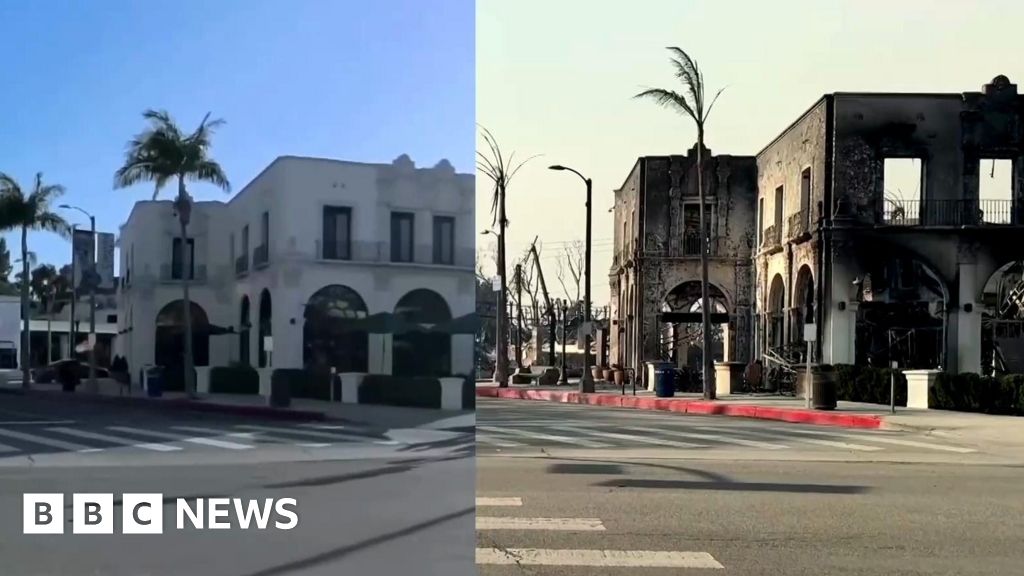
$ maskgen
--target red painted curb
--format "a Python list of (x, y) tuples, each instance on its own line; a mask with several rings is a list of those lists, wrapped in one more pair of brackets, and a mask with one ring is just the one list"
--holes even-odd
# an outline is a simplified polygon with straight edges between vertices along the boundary
[(615, 394), (567, 392), (547, 390), (512, 388), (478, 387), (475, 394), (479, 397), (531, 400), (648, 410), (668, 411), (682, 413), (752, 418), (796, 423), (854, 428), (876, 429), (881, 427), (884, 421), (882, 416), (791, 408), (784, 408), (756, 405), (685, 399), (624, 396)]

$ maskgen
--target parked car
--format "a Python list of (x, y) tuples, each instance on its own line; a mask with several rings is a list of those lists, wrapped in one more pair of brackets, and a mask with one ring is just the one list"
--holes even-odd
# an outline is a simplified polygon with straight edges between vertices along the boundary
[[(89, 364), (83, 362), (71, 359), (63, 359), (54, 362), (47, 366), (41, 368), (33, 369), (33, 381), (37, 383), (52, 383), (57, 380), (57, 376), (61, 367), (67, 364), (75, 362), (79, 363), (79, 376), (83, 381), (89, 378)], [(109, 370), (96, 366), (96, 378), (109, 378)]]

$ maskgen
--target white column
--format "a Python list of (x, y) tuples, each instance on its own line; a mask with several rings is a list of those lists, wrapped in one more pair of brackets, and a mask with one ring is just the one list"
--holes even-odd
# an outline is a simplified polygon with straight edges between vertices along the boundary
[[(959, 305), (954, 314), (955, 321), (957, 328), (957, 372), (966, 372), (981, 373), (981, 338), (982, 310), (978, 303), (974, 301), (976, 294), (976, 264), (963, 264), (958, 265), (959, 291)], [(965, 308), (970, 308), (969, 313)]]
[(727, 323), (722, 326), (723, 354), (723, 361), (727, 363), (732, 361), (734, 355), (730, 339), (731, 335), (730, 324)]
[(393, 335), (389, 334), (368, 334), (368, 368), (371, 374), (392, 374), (392, 355)]
[(473, 361), (475, 342), (474, 334), (456, 334), (451, 336), (451, 374), (456, 375), (462, 374), (465, 375), (474, 376), (474, 370)]
[[(855, 332), (857, 308), (858, 302), (851, 302), (853, 276), (840, 261), (836, 261), (832, 269), (831, 288), (832, 298), (826, 311), (827, 317), (826, 321), (828, 337), (823, 348), (824, 364), (853, 364), (855, 359)], [(843, 303), (844, 310), (840, 310), (840, 303)]]

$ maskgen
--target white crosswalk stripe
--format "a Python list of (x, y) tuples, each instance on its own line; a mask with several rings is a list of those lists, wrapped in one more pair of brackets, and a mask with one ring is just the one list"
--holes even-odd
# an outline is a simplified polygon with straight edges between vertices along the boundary
[(566, 431), (631, 442), (680, 448), (699, 448), (706, 447), (706, 445), (674, 441), (665, 439), (648, 437), (637, 435), (632, 435), (588, 429), (580, 428), (572, 426), (560, 426), (559, 428)]
[(861, 435), (854, 435), (815, 430), (791, 429), (786, 432), (807, 435), (817, 435), (835, 438), (848, 439), (855, 439), (859, 441), (905, 446), (957, 453), (973, 453), (977, 451), (969, 448), (926, 442), (911, 440), (891, 437), (878, 432), (872, 432)]
[(478, 430), (476, 437), (477, 442), (502, 447), (520, 447), (524, 445), (521, 443), (512, 441), (508, 439), (491, 434), (481, 434)]
[(151, 437), (166, 440), (178, 441), (221, 448), (234, 449), (239, 450), (252, 448), (252, 446), (230, 442), (207, 438), (147, 430), (132, 427), (114, 426), (110, 426), (108, 429), (125, 433)]
[(477, 507), (482, 507), (493, 506), (498, 507), (511, 506), (513, 507), (523, 505), (522, 498), (518, 497), (477, 497), (475, 503)]
[(102, 450), (83, 445), (58, 439), (54, 439), (47, 437), (34, 434), (3, 429), (0, 429), (0, 436), (11, 438), (27, 442), (62, 450), (78, 452), (93, 452)]
[(592, 448), (609, 448), (609, 444), (588, 440), (584, 438), (572, 438), (560, 435), (545, 434), (545, 433), (507, 428), (488, 426), (478, 426), (477, 429), (501, 434), (517, 436), (566, 444), (582, 446)]
[(600, 550), (537, 549), (515, 548), (477, 548), (475, 552), (476, 564), (481, 565), (554, 566), (594, 567), (661, 568), (721, 569), (725, 568), (711, 554), (704, 552)]
[(691, 438), (728, 444), (732, 444), (749, 447), (761, 448), (773, 450), (784, 449), (789, 448), (784, 445), (738, 438), (723, 434), (704, 434), (696, 432), (685, 432), (646, 427), (625, 427), (621, 429), (686, 438)]
[(220, 430), (210, 428), (194, 426), (175, 426), (174, 429), (190, 432), (210, 435), (218, 438), (200, 437), (193, 438), (193, 443), (221, 448), (236, 450), (245, 450), (253, 448), (254, 446), (237, 442), (225, 440), (222, 438), (229, 436), (230, 433)]
[(180, 447), (163, 444), (149, 443), (140, 443), (135, 440), (93, 432), (63, 427), (54, 427), (47, 430), (67, 435), (104, 442), (148, 450), (163, 452), (177, 451), (182, 449)]
[(531, 518), (509, 517), (496, 517), (476, 516), (476, 530), (536, 530), (559, 531), (604, 531), (605, 528), (600, 519), (592, 518)]

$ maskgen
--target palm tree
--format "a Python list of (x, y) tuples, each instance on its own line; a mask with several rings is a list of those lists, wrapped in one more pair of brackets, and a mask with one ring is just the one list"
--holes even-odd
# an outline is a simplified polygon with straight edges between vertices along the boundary
[(32, 191), (26, 196), (18, 183), (10, 176), (0, 173), (0, 228), (21, 228), (21, 249), (22, 279), (20, 286), (22, 327), (21, 344), (22, 388), (28, 388), (30, 384), (30, 366), (29, 355), (30, 333), (29, 293), (31, 277), (29, 270), (30, 263), (33, 259), (28, 249), (27, 234), (29, 230), (40, 230), (54, 232), (65, 238), (70, 237), (70, 226), (60, 215), (50, 210), (51, 203), (65, 192), (64, 187), (56, 184), (44, 184), (41, 173), (37, 173)]
[(211, 138), (215, 130), (225, 123), (222, 119), (210, 120), (209, 112), (192, 134), (184, 134), (166, 111), (148, 110), (142, 114), (149, 126), (128, 143), (124, 165), (115, 172), (115, 188), (124, 188), (143, 182), (155, 183), (154, 201), (168, 181), (176, 179), (179, 186), (174, 206), (179, 221), (182, 252), (182, 275), (184, 334), (184, 361), (185, 389), (190, 396), (195, 396), (194, 361), (192, 345), (191, 309), (189, 286), (191, 264), (187, 232), (192, 206), (192, 199), (186, 189), (186, 181), (211, 183), (226, 192), (230, 191), (230, 184), (221, 166), (210, 157)]
[[(671, 62), (675, 70), (675, 74), (685, 89), (685, 93), (658, 88), (645, 90), (633, 97), (653, 100), (659, 105), (672, 109), (689, 117), (695, 123), (697, 130), (697, 183), (700, 207), (699, 218), (701, 249), (700, 255), (701, 267), (701, 303), (709, 303), (708, 254), (709, 233), (710, 226), (705, 221), (705, 193), (703, 185), (703, 158), (705, 126), (713, 106), (724, 89), (720, 89), (706, 106), (704, 77), (696, 62), (684, 51), (677, 47), (669, 47)], [(711, 351), (712, 337), (710, 322), (710, 306), (702, 306), (702, 333), (703, 337), (702, 366), (704, 399), (714, 399), (713, 370)]]
[(508, 387), (508, 328), (504, 313), (508, 296), (505, 251), (505, 230), (509, 223), (506, 213), (505, 204), (506, 192), (512, 178), (519, 169), (533, 157), (514, 165), (514, 152), (506, 159), (493, 135), (485, 128), (481, 127), (483, 138), (489, 149), (490, 155), (478, 151), (477, 168), (493, 183), (492, 206), (492, 225), (497, 223), (499, 227), (497, 264), (501, 285), (498, 297), (496, 320), (496, 356), (495, 379), (500, 387)]

